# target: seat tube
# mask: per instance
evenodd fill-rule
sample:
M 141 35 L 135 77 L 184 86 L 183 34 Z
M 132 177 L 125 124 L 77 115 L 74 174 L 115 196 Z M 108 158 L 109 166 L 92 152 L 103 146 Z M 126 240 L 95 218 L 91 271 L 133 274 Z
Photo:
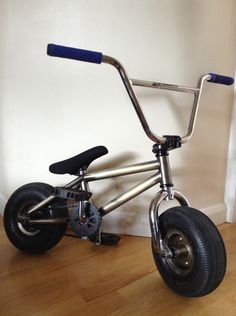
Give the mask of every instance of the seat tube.
M 85 191 L 89 191 L 89 187 L 88 182 L 84 179 L 84 175 L 86 174 L 87 169 L 85 168 L 81 168 L 80 170 L 79 168 L 78 176 L 82 179 L 78 185 L 80 189 Z M 85 210 L 86 205 L 87 201 L 79 201 L 78 214 L 78 216 L 81 221 L 85 220 L 86 217 Z

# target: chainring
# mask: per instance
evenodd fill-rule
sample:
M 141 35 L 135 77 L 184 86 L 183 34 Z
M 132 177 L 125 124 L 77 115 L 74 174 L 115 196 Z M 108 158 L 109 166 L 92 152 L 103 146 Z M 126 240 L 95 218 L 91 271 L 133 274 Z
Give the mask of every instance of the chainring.
M 85 238 L 89 238 L 95 235 L 98 231 L 101 225 L 101 217 L 99 213 L 97 208 L 93 205 L 87 202 L 85 216 L 82 221 L 78 215 L 78 207 L 73 208 L 73 209 L 70 214 L 70 223 L 72 228 L 78 237 L 82 239 Z

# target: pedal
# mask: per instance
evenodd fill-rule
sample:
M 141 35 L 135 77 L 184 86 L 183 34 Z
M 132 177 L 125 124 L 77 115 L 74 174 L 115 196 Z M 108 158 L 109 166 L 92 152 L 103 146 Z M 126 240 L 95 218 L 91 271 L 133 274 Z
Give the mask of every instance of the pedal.
M 99 242 L 98 236 L 93 236 L 95 237 L 90 238 L 90 241 L 95 243 L 107 246 L 114 246 L 118 244 L 121 238 L 121 236 L 115 234 L 107 233 L 101 233 L 100 240 Z

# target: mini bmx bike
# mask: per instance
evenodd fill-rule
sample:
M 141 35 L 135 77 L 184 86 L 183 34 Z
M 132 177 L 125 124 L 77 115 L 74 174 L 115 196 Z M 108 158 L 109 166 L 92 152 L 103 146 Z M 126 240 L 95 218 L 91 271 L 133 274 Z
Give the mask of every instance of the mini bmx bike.
M 13 193 L 6 204 L 4 215 L 4 225 L 7 236 L 14 246 L 23 251 L 34 253 L 40 253 L 48 250 L 55 246 L 62 238 L 69 222 L 76 235 L 80 238 L 87 239 L 98 244 L 117 244 L 120 237 L 115 235 L 102 233 L 101 228 L 103 216 L 155 185 L 160 184 L 160 191 L 155 195 L 150 204 L 149 215 L 152 239 L 152 252 L 158 270 L 166 284 L 176 293 L 183 296 L 196 297 L 205 295 L 213 291 L 221 282 L 224 276 L 226 267 L 226 254 L 223 241 L 217 229 L 211 220 L 201 212 L 191 207 L 183 194 L 174 189 L 168 157 L 171 150 L 179 148 L 185 143 L 189 141 L 193 133 L 203 85 L 206 81 L 221 84 L 230 85 L 234 82 L 232 78 L 211 73 L 200 77 L 197 87 L 191 87 L 155 82 L 130 79 L 121 63 L 112 57 L 104 55 L 102 53 L 49 44 L 47 54 L 52 56 L 72 59 L 99 64 L 106 63 L 115 67 L 119 73 L 146 134 L 154 143 L 152 150 L 155 156 L 155 160 L 112 169 L 93 172 L 86 171 L 90 164 L 96 159 L 108 153 L 105 146 L 97 146 L 66 160 L 52 164 L 49 169 L 53 174 L 70 174 L 77 177 L 63 187 L 53 187 L 45 183 L 32 183 L 22 186 Z M 139 86 L 177 91 L 185 93 L 193 93 L 194 99 L 187 134 L 182 137 L 175 135 L 158 136 L 150 128 L 132 86 Z M 114 177 L 118 177 L 148 171 L 153 171 L 153 175 L 102 206 L 97 207 L 92 203 L 89 182 Z M 159 208 L 162 201 L 176 199 L 180 206 L 170 208 L 159 215 Z

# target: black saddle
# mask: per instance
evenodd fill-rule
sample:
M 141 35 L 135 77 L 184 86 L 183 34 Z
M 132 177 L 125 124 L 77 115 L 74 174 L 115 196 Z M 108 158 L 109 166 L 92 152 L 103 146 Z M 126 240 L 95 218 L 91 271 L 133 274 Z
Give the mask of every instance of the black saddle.
M 102 146 L 96 146 L 73 157 L 53 164 L 49 166 L 49 171 L 55 174 L 64 174 L 68 173 L 72 175 L 78 175 L 79 169 L 83 168 L 87 168 L 94 160 L 108 153 L 108 151 L 106 147 Z

